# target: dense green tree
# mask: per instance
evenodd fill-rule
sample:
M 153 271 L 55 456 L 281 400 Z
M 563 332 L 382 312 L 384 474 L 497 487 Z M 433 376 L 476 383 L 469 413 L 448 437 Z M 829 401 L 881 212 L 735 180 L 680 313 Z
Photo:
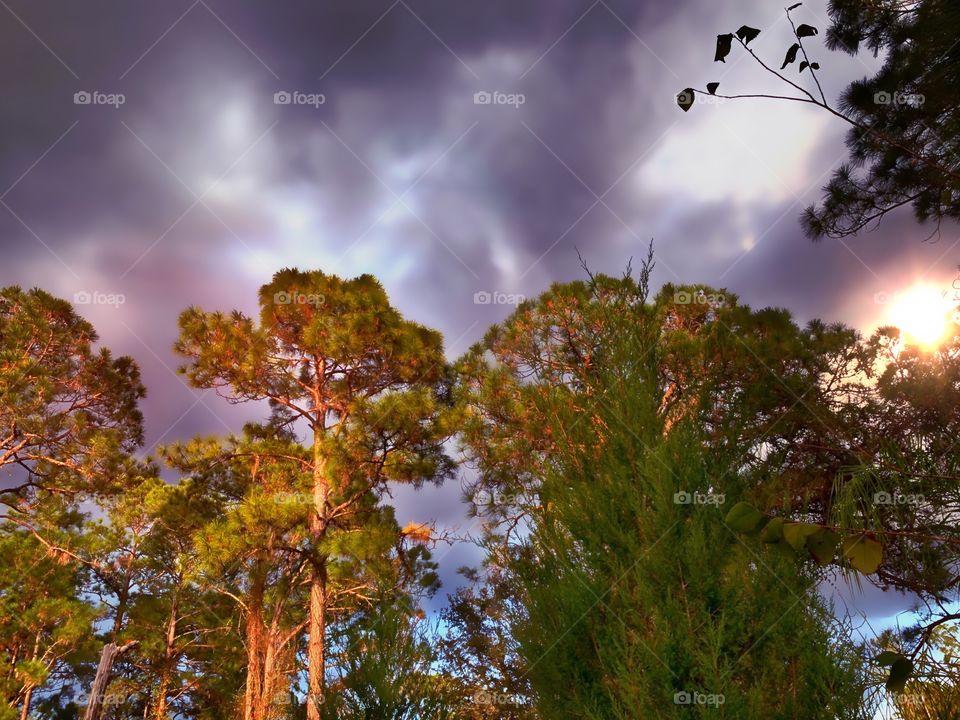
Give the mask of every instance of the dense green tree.
M 84 586 L 84 569 L 64 555 L 51 551 L 32 534 L 8 522 L 0 525 L 0 718 L 27 720 L 38 703 L 57 695 L 76 681 L 79 665 L 93 657 L 95 651 L 91 629 L 97 610 L 82 598 Z M 64 543 L 78 532 L 81 518 L 71 511 L 62 511 L 58 513 L 58 539 Z
M 666 286 L 650 301 L 656 324 L 658 414 L 667 430 L 686 419 L 704 428 L 704 440 L 712 450 L 729 453 L 739 471 L 752 473 L 766 503 L 808 507 L 825 513 L 831 504 L 836 474 L 866 457 L 868 404 L 862 398 L 862 378 L 873 373 L 874 352 L 849 328 L 814 321 L 801 329 L 784 309 L 753 309 L 740 303 L 734 294 L 701 286 Z M 558 404 L 581 416 L 580 423 L 598 428 L 597 410 L 610 401 L 612 392 L 596 390 L 596 375 L 607 370 L 611 349 L 633 320 L 619 309 L 639 305 L 641 289 L 635 279 L 599 276 L 592 281 L 559 284 L 522 306 L 502 324 L 495 327 L 460 360 L 462 399 L 469 407 L 463 434 L 479 476 L 471 495 L 477 511 L 507 527 L 521 528 L 524 508 L 537 505 L 537 486 L 556 451 L 573 441 L 558 432 L 552 421 Z
M 392 720 L 442 720 L 455 717 L 451 683 L 434 669 L 437 657 L 432 641 L 434 632 L 427 621 L 401 604 L 388 601 L 376 603 L 371 612 L 358 614 L 340 633 L 336 643 L 341 647 L 336 665 L 335 698 L 325 708 L 326 716 L 333 720 L 364 720 L 368 718 L 388 718 Z
M 0 468 L 5 480 L 0 503 L 12 509 L 16 518 L 24 518 L 44 495 L 57 494 L 73 497 L 115 489 L 124 477 L 123 460 L 142 442 L 142 418 L 137 406 L 144 393 L 136 364 L 128 357 L 114 358 L 106 348 L 94 349 L 98 336 L 91 325 L 75 313 L 71 305 L 38 289 L 24 291 L 17 287 L 0 289 Z
M 233 624 L 233 602 L 217 591 L 203 571 L 202 530 L 223 515 L 222 498 L 205 483 L 189 476 L 174 486 L 157 480 L 148 484 L 136 498 L 152 521 L 139 550 L 147 560 L 137 590 L 129 605 L 123 638 L 136 643 L 136 651 L 125 658 L 111 686 L 111 695 L 128 698 L 122 706 L 108 708 L 104 716 L 110 720 L 147 717 L 156 720 L 171 717 L 208 718 L 212 709 L 234 702 L 240 686 L 243 648 Z
M 240 618 L 246 662 L 242 698 L 232 699 L 245 720 L 267 720 L 283 716 L 288 708 L 295 675 L 295 654 L 307 618 L 302 609 L 304 579 L 309 577 L 308 549 L 311 476 L 306 451 L 290 434 L 272 436 L 256 426 L 249 426 L 242 437 L 202 439 L 164 449 L 168 462 L 189 477 L 194 488 L 217 505 L 219 511 L 198 525 L 194 541 L 197 547 L 196 580 L 202 587 L 220 594 L 235 606 L 230 615 Z
M 562 453 L 540 490 L 544 509 L 535 514 L 535 530 L 514 552 L 513 568 L 527 590 L 524 611 L 513 623 L 541 718 L 701 717 L 706 718 L 870 718 L 864 705 L 858 655 L 849 638 L 834 635 L 829 614 L 816 593 L 815 576 L 791 557 L 761 556 L 756 540 L 739 541 L 724 523 L 724 514 L 743 487 L 720 454 L 704 458 L 703 445 L 685 421 L 664 438 L 656 418 L 656 401 L 641 382 L 620 377 L 616 383 L 627 391 L 597 413 L 607 428 L 598 451 Z M 694 499 L 690 504 L 676 500 L 685 494 Z M 570 426 L 576 417 L 560 417 Z
M 859 717 L 863 709 L 856 654 L 843 638 L 831 642 L 823 607 L 814 592 L 815 576 L 789 556 L 761 560 L 756 546 L 743 542 L 724 524 L 724 496 L 732 500 L 751 490 L 755 471 L 743 460 L 758 439 L 741 415 L 779 409 L 783 398 L 754 369 L 745 350 L 738 359 L 734 331 L 689 333 L 690 323 L 722 315 L 719 303 L 684 303 L 674 312 L 675 298 L 647 301 L 648 264 L 637 281 L 599 277 L 571 288 L 555 288 L 489 335 L 487 348 L 467 358 L 468 367 L 486 357 L 489 375 L 473 374 L 476 422 L 467 435 L 491 481 L 511 475 L 499 463 L 510 464 L 534 442 L 549 444 L 530 467 L 529 483 L 486 489 L 516 493 L 500 522 L 522 513 L 521 532 L 506 535 L 491 563 L 508 571 L 523 597 L 510 622 L 523 657 L 536 707 L 541 717 L 674 717 L 692 713 L 706 717 Z M 754 323 L 742 309 L 740 328 L 782 330 L 787 337 L 771 346 L 803 347 L 803 334 L 776 313 L 758 313 Z M 509 400 L 524 410 L 509 428 L 501 427 Z M 786 382 L 810 369 L 798 362 Z M 712 373 L 716 367 L 739 368 L 741 374 Z
M 260 323 L 240 313 L 208 313 L 194 307 L 184 312 L 180 320 L 181 334 L 175 349 L 189 360 L 183 371 L 195 387 L 216 387 L 233 401 L 269 400 L 272 410 L 271 426 L 280 429 L 305 426 L 309 445 L 309 471 L 312 479 L 310 612 L 308 630 L 308 719 L 319 720 L 326 677 L 327 625 L 336 614 L 348 597 L 362 602 L 365 583 L 354 584 L 359 568 L 394 548 L 398 528 L 387 523 L 378 502 L 388 481 L 420 483 L 444 478 L 452 469 L 442 445 L 449 432 L 442 421 L 446 367 L 440 334 L 404 319 L 390 304 L 381 285 L 368 274 L 349 281 L 317 271 L 282 270 L 260 290 Z

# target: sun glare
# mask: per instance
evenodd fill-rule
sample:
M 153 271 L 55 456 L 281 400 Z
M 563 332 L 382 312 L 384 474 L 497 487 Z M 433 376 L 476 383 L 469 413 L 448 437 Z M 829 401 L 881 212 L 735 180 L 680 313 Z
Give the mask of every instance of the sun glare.
M 905 341 L 927 350 L 932 350 L 945 340 L 953 320 L 953 308 L 936 287 L 925 285 L 916 285 L 896 297 L 890 307 L 886 322 L 899 328 Z

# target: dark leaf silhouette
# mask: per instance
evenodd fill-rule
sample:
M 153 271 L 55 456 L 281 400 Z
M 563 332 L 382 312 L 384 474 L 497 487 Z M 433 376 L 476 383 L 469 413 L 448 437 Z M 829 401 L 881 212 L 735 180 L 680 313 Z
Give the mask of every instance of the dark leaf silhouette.
M 793 10 L 801 6 L 803 4 L 800 2 L 794 4 L 787 8 L 788 12 Z
M 910 676 L 913 670 L 913 663 L 905 657 L 899 657 L 893 662 L 886 685 L 887 690 L 894 692 L 900 692 L 904 690 L 906 683 Z
M 802 61 L 798 71 L 802 73 L 808 66 L 813 70 L 818 70 L 820 67 L 818 63 L 809 63 L 806 61 Z
M 687 88 L 677 95 L 677 102 L 680 108 L 685 112 L 689 111 L 693 104 L 694 104 L 695 92 L 693 88 Z
M 715 61 L 725 62 L 725 58 L 729 55 L 732 47 L 733 33 L 729 33 L 727 34 L 721 34 L 717 36 L 717 40 Z
M 760 30 L 743 24 L 736 33 L 737 37 L 746 44 L 748 44 L 760 34 Z
M 788 64 L 792 64 L 796 60 L 797 54 L 800 48 L 799 44 L 795 43 L 789 48 L 787 52 L 783 63 L 781 67 L 781 70 L 785 68 Z
M 708 91 L 711 95 L 715 95 L 717 90 L 719 86 L 719 82 L 711 82 L 713 83 L 708 83 L 706 87 Z
M 814 27 L 806 24 L 802 24 L 797 28 L 796 33 L 799 38 L 814 36 L 818 34 L 818 30 Z
M 899 653 L 887 650 L 882 652 L 874 658 L 874 662 L 878 665 L 888 667 L 892 666 L 899 658 L 904 657 Z

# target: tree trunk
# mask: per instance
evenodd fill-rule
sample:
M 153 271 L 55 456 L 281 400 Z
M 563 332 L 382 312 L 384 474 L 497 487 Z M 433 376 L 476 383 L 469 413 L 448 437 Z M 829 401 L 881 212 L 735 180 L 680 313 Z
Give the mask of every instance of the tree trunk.
M 315 558 L 311 574 L 308 649 L 308 675 L 307 720 L 320 720 L 320 707 L 324 701 L 325 681 L 325 639 L 327 615 L 327 579 L 325 559 Z M 315 544 L 319 544 L 326 530 L 326 524 L 329 488 L 326 477 L 322 445 L 324 431 L 321 422 L 314 427 L 313 466 L 313 488 L 314 510 L 310 525 Z
M 246 624 L 247 664 L 244 712 L 244 720 L 261 720 L 260 708 L 262 707 L 263 681 L 263 658 L 264 626 L 263 609 L 265 589 L 265 572 L 262 559 L 257 559 L 252 572 L 251 583 L 247 601 Z
M 171 608 L 165 635 L 165 646 L 164 665 L 157 693 L 156 701 L 153 715 L 156 720 L 165 720 L 167 707 L 167 697 L 171 680 L 176 651 L 175 646 L 178 615 L 178 606 L 179 592 L 175 591 L 171 604 Z
M 311 585 L 309 640 L 308 650 L 309 682 L 307 705 L 307 720 L 320 720 L 320 708 L 324 698 L 326 610 L 327 591 L 325 568 L 314 568 Z
M 110 635 L 110 642 L 103 647 L 100 660 L 83 720 L 98 720 L 102 717 L 104 694 L 112 676 L 112 667 L 117 656 L 135 647 L 138 643 L 134 641 L 128 642 L 122 647 L 116 646 L 116 641 L 125 619 L 126 610 L 130 594 L 129 570 L 132 562 L 132 556 L 129 556 L 126 565 L 127 575 L 125 576 L 123 585 L 117 593 L 118 601 L 112 629 Z
M 28 720 L 34 687 L 30 685 L 26 690 L 24 697 L 20 720 Z
M 275 640 L 272 632 L 267 638 L 263 662 L 263 675 L 260 699 L 257 710 L 257 720 L 266 720 L 273 717 L 274 697 L 275 690 L 276 656 Z
M 84 720 L 101 720 L 103 711 L 103 703 L 107 687 L 111 679 L 113 664 L 118 657 L 137 646 L 137 641 L 131 641 L 120 647 L 112 642 L 105 645 L 101 653 L 101 657 L 88 700 Z

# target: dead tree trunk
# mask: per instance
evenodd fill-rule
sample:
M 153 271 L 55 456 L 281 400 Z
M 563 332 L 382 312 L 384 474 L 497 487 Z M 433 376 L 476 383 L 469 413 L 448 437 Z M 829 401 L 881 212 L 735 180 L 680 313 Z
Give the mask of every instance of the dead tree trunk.
M 116 659 L 136 646 L 138 641 L 131 641 L 119 647 L 114 643 L 109 643 L 104 646 L 89 697 L 84 720 L 101 720 L 103 712 L 105 693 L 111 679 L 113 666 Z

